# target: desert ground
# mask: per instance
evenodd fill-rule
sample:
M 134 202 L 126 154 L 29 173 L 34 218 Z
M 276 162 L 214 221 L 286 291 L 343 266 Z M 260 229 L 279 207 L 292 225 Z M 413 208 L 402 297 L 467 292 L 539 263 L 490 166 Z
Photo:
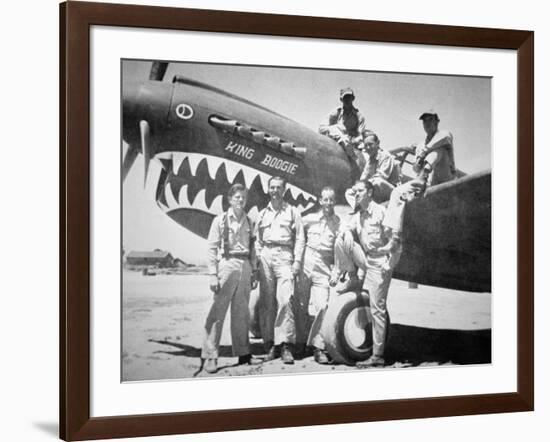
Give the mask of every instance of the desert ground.
M 232 356 L 229 330 L 230 320 L 229 313 L 225 321 L 220 350 L 219 369 L 216 374 L 209 374 L 202 370 L 200 356 L 204 322 L 212 299 L 206 275 L 167 275 L 145 276 L 140 273 L 125 270 L 123 274 L 122 349 L 122 381 L 138 381 L 197 377 L 286 374 L 296 372 L 307 372 L 353 370 L 357 368 L 344 365 L 319 365 L 309 356 L 296 361 L 294 365 L 283 365 L 279 359 L 254 366 L 236 366 L 237 358 Z M 491 293 L 471 293 L 424 286 L 414 289 L 405 282 L 393 279 L 388 298 L 388 307 L 391 317 L 390 337 L 386 352 L 386 369 L 462 364 L 486 364 L 491 362 Z M 251 352 L 261 358 L 265 354 L 262 340 L 251 339 Z

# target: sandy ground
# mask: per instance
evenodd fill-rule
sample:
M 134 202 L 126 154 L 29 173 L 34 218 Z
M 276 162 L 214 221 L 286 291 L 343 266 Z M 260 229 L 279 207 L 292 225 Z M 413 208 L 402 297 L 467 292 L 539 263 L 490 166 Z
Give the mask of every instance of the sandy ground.
M 168 275 L 144 276 L 136 272 L 124 271 L 123 276 L 123 308 L 122 369 L 123 381 L 131 381 L 196 377 L 278 374 L 300 372 L 351 370 L 356 368 L 343 365 L 323 366 L 316 364 L 311 356 L 296 361 L 295 365 L 283 365 L 279 359 L 256 366 L 236 366 L 237 359 L 231 355 L 229 328 L 230 318 L 226 318 L 221 343 L 218 373 L 212 375 L 200 370 L 200 354 L 204 321 L 210 307 L 211 297 L 208 287 L 208 277 L 203 275 Z M 388 308 L 391 315 L 390 339 L 386 352 L 387 368 L 396 368 L 435 365 L 491 363 L 491 295 L 456 291 L 423 286 L 411 290 L 405 282 L 393 279 L 388 300 Z M 263 355 L 263 345 L 261 340 L 251 340 L 252 354 Z

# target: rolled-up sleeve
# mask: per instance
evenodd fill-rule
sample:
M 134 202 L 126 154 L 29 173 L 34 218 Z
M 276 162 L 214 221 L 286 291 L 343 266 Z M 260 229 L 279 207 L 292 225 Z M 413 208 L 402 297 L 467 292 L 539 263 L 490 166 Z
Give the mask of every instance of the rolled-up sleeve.
M 319 129 L 319 133 L 323 135 L 327 135 L 328 136 L 330 131 L 330 127 L 338 122 L 338 110 L 337 110 L 330 112 L 323 122 L 320 124 Z
M 263 218 L 263 216 L 265 209 L 263 209 L 259 214 L 256 221 L 254 229 L 254 233 L 255 243 L 254 241 L 255 248 L 254 246 L 255 251 L 256 259 L 259 259 L 263 245 L 263 240 L 260 229 L 260 224 Z
M 434 136 L 430 142 L 426 144 L 426 152 L 424 155 L 434 150 L 444 147 L 452 149 L 453 147 L 453 136 L 449 131 L 445 130 L 439 130 Z
M 380 162 L 377 170 L 375 174 L 375 176 L 377 175 L 386 180 L 388 180 L 390 177 L 392 173 L 394 168 L 394 164 L 393 160 L 390 155 L 387 155 L 382 158 Z
M 361 112 L 357 112 L 358 125 L 357 130 L 359 134 L 359 136 L 362 136 L 363 132 L 367 130 L 366 124 L 366 120 L 362 113 Z
M 250 261 L 252 268 L 252 270 L 256 270 L 258 267 L 258 256 L 259 256 L 256 249 L 257 245 L 257 224 L 256 222 L 251 230 L 250 245 L 251 245 L 249 250 L 250 256 Z
M 221 220 L 220 216 L 214 217 L 209 233 L 207 240 L 208 248 L 207 253 L 208 267 L 208 271 L 210 275 L 217 275 L 218 271 L 218 252 L 221 246 L 222 239 L 222 235 L 220 229 Z

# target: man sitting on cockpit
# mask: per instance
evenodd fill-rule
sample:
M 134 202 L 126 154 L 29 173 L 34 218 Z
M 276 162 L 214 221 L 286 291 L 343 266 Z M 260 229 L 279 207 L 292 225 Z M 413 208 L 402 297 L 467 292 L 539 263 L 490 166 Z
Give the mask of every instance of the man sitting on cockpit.
M 373 132 L 367 130 L 363 132 L 363 140 L 359 147 L 366 162 L 359 180 L 368 180 L 374 185 L 373 200 L 377 203 L 381 203 L 389 200 L 391 194 L 394 189 L 401 184 L 401 172 L 399 164 L 389 152 L 381 148 L 379 137 Z
M 456 178 L 456 172 L 454 158 L 453 136 L 449 131 L 439 129 L 439 116 L 435 110 L 431 109 L 422 113 L 419 119 L 422 120 L 426 137 L 423 142 L 413 145 L 415 152 L 415 159 L 414 170 L 417 174 L 416 178 L 398 187 L 392 192 L 386 213 L 385 224 L 395 232 L 402 233 L 405 203 L 424 194 L 426 188 L 452 180 Z

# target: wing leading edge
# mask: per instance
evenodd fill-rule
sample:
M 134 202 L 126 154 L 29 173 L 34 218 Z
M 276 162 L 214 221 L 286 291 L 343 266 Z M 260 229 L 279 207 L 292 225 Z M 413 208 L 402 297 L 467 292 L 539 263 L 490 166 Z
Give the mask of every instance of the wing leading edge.
M 395 278 L 423 284 L 453 289 L 480 292 L 491 292 L 491 171 L 485 171 L 429 188 L 425 197 L 410 202 L 405 212 L 403 254 L 394 273 Z

